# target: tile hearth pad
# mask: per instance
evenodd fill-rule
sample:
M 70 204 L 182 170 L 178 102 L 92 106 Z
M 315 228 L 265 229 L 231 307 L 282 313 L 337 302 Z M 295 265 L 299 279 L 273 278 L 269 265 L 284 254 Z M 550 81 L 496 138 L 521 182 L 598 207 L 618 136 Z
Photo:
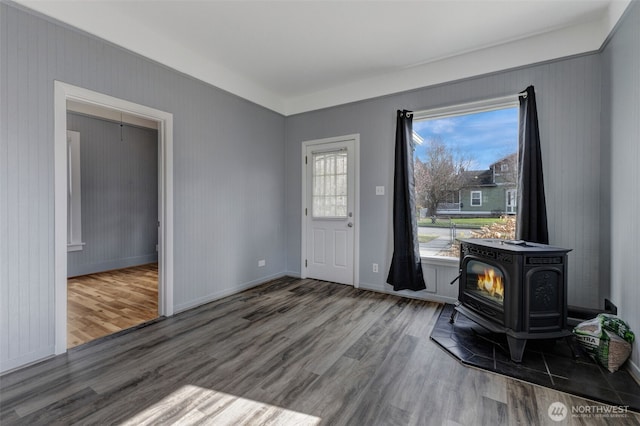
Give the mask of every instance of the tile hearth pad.
M 443 308 L 431 334 L 431 339 L 464 364 L 494 372 L 535 384 L 616 406 L 628 406 L 630 410 L 640 412 L 640 387 L 623 367 L 619 371 L 612 373 L 592 361 L 573 339 L 569 340 L 577 357 L 573 358 L 571 348 L 566 340 L 551 341 L 547 340 L 528 340 L 521 364 L 511 361 L 507 341 L 505 335 L 490 332 L 461 314 L 457 315 L 454 325 L 449 321 L 454 305 L 447 304 Z

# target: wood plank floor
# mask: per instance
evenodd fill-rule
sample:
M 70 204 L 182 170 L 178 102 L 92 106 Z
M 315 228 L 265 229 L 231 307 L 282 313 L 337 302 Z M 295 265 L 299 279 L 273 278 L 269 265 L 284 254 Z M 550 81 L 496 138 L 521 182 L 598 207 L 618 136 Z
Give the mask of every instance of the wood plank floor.
M 158 267 L 157 263 L 76 277 L 68 279 L 67 347 L 71 348 L 98 338 L 115 333 L 154 319 L 158 317 Z
M 568 405 L 597 405 L 584 399 L 461 365 L 428 338 L 441 305 L 360 290 L 338 284 L 285 277 L 113 338 L 102 339 L 52 359 L 0 377 L 0 424 L 5 425 L 97 424 L 160 425 L 176 424 L 239 425 L 447 425 L 638 424 L 638 416 L 629 412 L 626 418 L 589 420 L 568 417 L 563 423 L 552 422 L 547 414 L 550 403 L 558 401 Z

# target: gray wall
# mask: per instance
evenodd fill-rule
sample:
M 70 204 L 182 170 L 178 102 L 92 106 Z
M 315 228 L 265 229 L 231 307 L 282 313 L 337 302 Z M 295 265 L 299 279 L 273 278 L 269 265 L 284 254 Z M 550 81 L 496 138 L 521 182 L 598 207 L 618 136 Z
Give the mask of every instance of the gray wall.
M 602 303 L 603 296 L 608 293 L 608 280 L 601 280 L 601 271 L 609 267 L 601 264 L 601 241 L 608 239 L 608 231 L 600 228 L 609 219 L 601 216 L 599 192 L 601 174 L 600 153 L 600 92 L 601 64 L 600 55 L 596 53 L 490 75 L 288 117 L 286 124 L 286 225 L 287 269 L 292 273 L 300 273 L 300 153 L 302 141 L 355 133 L 360 133 L 361 159 L 360 281 L 364 287 L 387 291 L 392 288 L 385 283 L 392 252 L 391 237 L 391 218 L 395 117 L 397 109 L 422 110 L 514 94 L 533 84 L 536 90 L 544 167 L 551 244 L 572 249 L 569 264 L 569 304 L 593 307 Z M 386 186 L 385 196 L 375 196 L 376 185 Z M 372 273 L 372 262 L 380 265 L 379 273 Z
M 67 129 L 80 132 L 80 149 L 82 234 L 83 250 L 68 253 L 67 260 L 69 277 L 138 265 L 157 261 L 156 245 L 158 241 L 158 130 L 124 124 L 121 131 L 120 123 L 73 113 L 67 113 Z
M 105 42 L 5 3 L 0 4 L 0 182 L 0 370 L 6 370 L 51 355 L 54 351 L 54 301 L 53 82 L 57 80 L 172 113 L 174 117 L 174 302 L 177 311 L 238 291 L 282 273 L 284 269 L 284 117 L 280 115 Z M 266 267 L 258 267 L 258 259 L 266 259 Z
M 638 215 L 640 209 L 640 2 L 633 2 L 613 36 L 603 51 L 603 151 L 606 162 L 603 171 L 608 180 L 609 187 L 603 191 L 603 203 L 608 210 L 607 215 L 611 236 L 610 254 L 611 268 L 611 297 L 618 307 L 620 316 L 627 321 L 638 337 L 640 333 L 640 280 L 638 272 L 638 255 L 640 251 L 640 230 Z M 637 338 L 632 353 L 635 374 L 640 380 L 640 346 Z
M 284 117 L 95 38 L 0 2 L 0 331 L 0 370 L 8 369 L 52 355 L 54 346 L 53 151 L 53 79 L 174 113 L 175 309 L 181 310 L 242 289 L 284 272 L 300 273 L 300 155 L 301 141 L 355 133 L 361 134 L 361 284 L 375 289 L 391 290 L 384 282 L 391 255 L 390 233 L 393 142 L 396 108 L 419 110 L 512 94 L 533 83 L 538 97 L 551 243 L 574 249 L 570 255 L 570 304 L 595 307 L 609 294 L 636 331 L 640 329 L 637 275 L 638 226 L 634 214 L 639 209 L 638 138 L 638 47 L 639 9 L 637 1 L 604 52 L 587 55 L 288 117 Z M 376 185 L 386 186 L 386 196 L 375 196 Z M 372 262 L 380 263 L 380 274 L 371 273 Z M 267 267 L 257 268 L 257 259 L 266 259 Z M 638 366 L 637 343 L 634 358 Z

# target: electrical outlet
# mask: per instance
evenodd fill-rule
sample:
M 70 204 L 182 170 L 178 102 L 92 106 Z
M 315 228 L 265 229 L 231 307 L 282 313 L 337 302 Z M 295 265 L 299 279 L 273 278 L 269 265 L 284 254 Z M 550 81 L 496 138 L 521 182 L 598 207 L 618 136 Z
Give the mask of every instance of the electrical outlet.
M 259 260 L 258 263 L 258 267 L 264 267 L 266 265 L 266 261 L 263 259 L 261 260 Z
M 372 268 L 374 273 L 378 273 L 378 265 L 377 263 L 373 263 L 373 268 Z
M 376 186 L 376 195 L 384 195 L 384 186 Z

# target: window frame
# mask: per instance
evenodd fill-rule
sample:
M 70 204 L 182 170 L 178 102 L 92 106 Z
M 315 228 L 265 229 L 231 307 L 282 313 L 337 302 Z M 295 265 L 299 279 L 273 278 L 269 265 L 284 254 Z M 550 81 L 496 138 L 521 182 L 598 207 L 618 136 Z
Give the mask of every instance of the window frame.
M 482 191 L 480 190 L 474 190 L 470 191 L 470 206 L 473 207 L 481 207 L 482 205 Z M 474 204 L 474 194 L 478 194 L 480 196 L 477 198 L 478 204 Z
M 67 201 L 68 205 L 67 230 L 67 252 L 82 251 L 85 244 L 82 240 L 82 220 L 81 197 L 81 158 L 80 151 L 81 147 L 80 140 L 80 133 L 76 131 L 67 130 L 67 153 L 68 157 L 67 168 Z
M 413 121 L 433 120 L 492 111 L 520 107 L 519 94 L 514 94 L 464 103 L 453 104 L 416 111 L 413 112 Z M 438 264 L 441 262 L 458 261 L 456 257 L 421 255 L 421 259 Z M 478 191 L 481 193 L 480 206 L 482 206 L 482 191 Z M 414 142 L 418 134 L 414 132 Z M 420 144 L 421 138 L 416 142 Z
M 455 104 L 446 106 L 413 112 L 413 121 L 431 120 L 491 111 L 509 108 L 519 108 L 519 103 L 518 94 L 507 96 L 459 104 Z
M 507 189 L 505 192 L 505 201 L 506 203 L 505 208 L 505 212 L 508 214 L 516 214 L 517 212 L 517 188 L 515 189 Z M 514 201 L 511 205 L 509 202 L 510 200 L 514 200 Z

